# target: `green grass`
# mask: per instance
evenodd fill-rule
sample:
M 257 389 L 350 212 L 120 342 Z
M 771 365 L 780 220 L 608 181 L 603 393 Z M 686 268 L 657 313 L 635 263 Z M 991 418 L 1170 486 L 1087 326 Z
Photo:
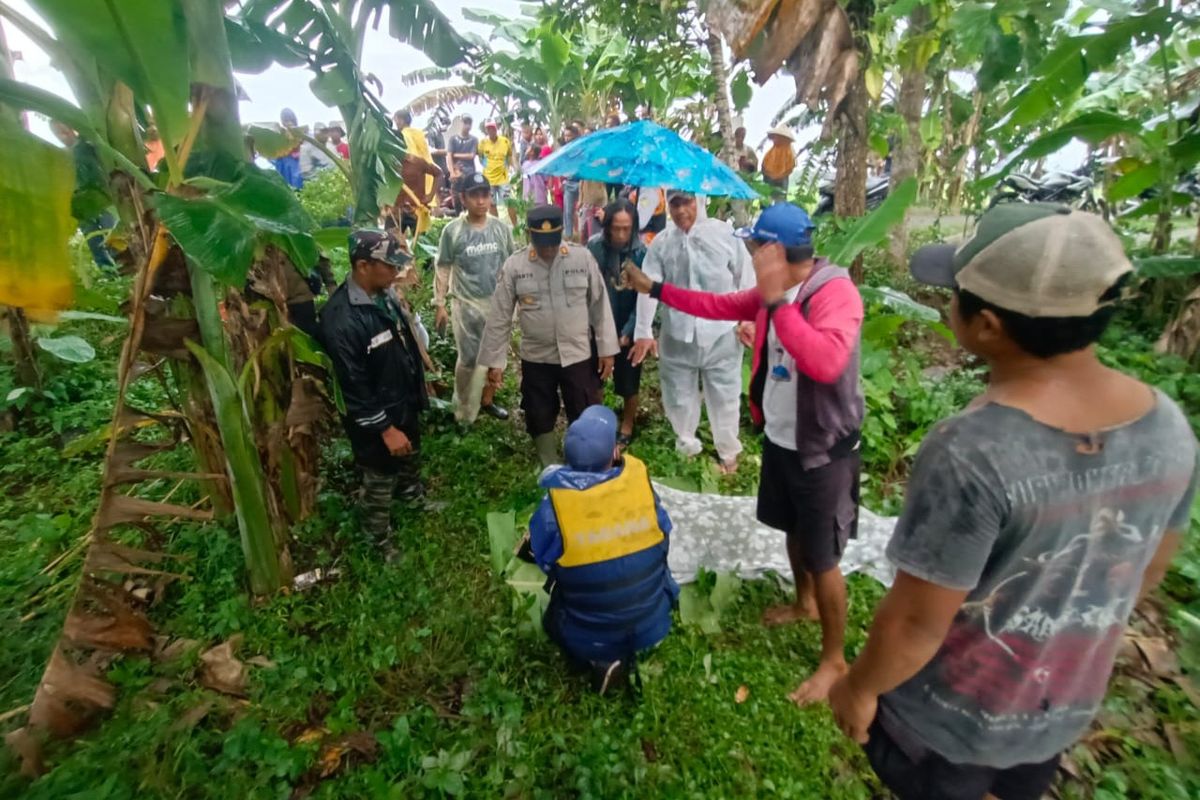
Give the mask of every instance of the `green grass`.
M 297 572 L 337 566 L 342 575 L 307 591 L 253 603 L 246 594 L 241 552 L 234 525 L 177 525 L 163 541 L 190 580 L 174 583 L 150 613 L 160 633 L 212 645 L 241 633 L 240 657 L 264 656 L 271 664 L 252 667 L 247 698 L 225 698 L 199 686 L 195 652 L 165 664 L 140 655 L 119 658 L 108 673 L 120 691 L 114 713 L 76 742 L 48 748 L 49 774 L 32 783 L 16 776 L 11 755 L 0 755 L 0 797 L 142 798 L 683 797 L 871 798 L 881 791 L 861 752 L 838 732 L 826 706 L 799 710 L 785 698 L 816 663 L 820 637 L 814 625 L 765 630 L 758 622 L 764 608 L 786 597 L 775 581 L 746 582 L 716 636 L 679 627 L 643 662 L 644 696 L 598 699 L 532 625 L 521 600 L 491 573 L 484 516 L 489 509 L 523 511 L 538 500 L 537 467 L 527 435 L 514 424 L 483 420 L 466 433 L 436 412 L 428 417 L 423 445 L 429 507 L 395 509 L 402 558 L 387 564 L 361 539 L 353 506 L 354 478 L 345 441 L 332 436 L 325 451 L 318 511 L 292 533 Z M 113 390 L 114 339 L 90 365 L 52 367 L 50 385 L 64 391 L 16 433 L 0 434 L 0 475 L 6 487 L 0 513 L 0 712 L 28 703 L 60 624 L 77 564 L 54 578 L 37 572 L 86 532 L 101 475 L 96 453 L 63 460 L 62 438 L 106 423 Z M 1200 793 L 1200 772 L 1176 762 L 1168 750 L 1136 740 L 1131 708 L 1195 729 L 1200 712 L 1168 683 L 1146 691 L 1119 679 L 1112 694 L 1114 755 L 1080 765 L 1085 779 L 1064 787 L 1070 797 L 1180 798 Z M 746 429 L 746 467 L 734 478 L 718 477 L 710 440 L 699 459 L 682 461 L 657 404 L 657 375 L 650 368 L 635 451 L 657 476 L 683 476 L 714 492 L 753 493 L 759 447 Z M 902 481 L 907 441 L 965 390 L 961 384 L 942 389 L 912 372 L 922 367 L 896 354 L 888 394 L 898 430 L 879 433 L 867 471 L 898 463 Z M 1157 379 L 1200 414 L 1200 385 L 1146 352 L 1144 340 L 1124 336 L 1105 356 Z M 861 575 L 850 578 L 849 656 L 856 654 L 882 587 Z M 1197 607 L 1200 558 L 1193 546 L 1170 581 L 1172 608 Z M 872 505 L 895 506 L 899 483 L 878 484 Z M 518 400 L 511 371 L 499 401 L 515 408 Z M 353 742 L 338 759 L 329 756 L 332 744 Z M 445 339 L 432 348 L 447 364 Z M 750 691 L 744 704 L 734 700 L 741 685 Z M 92 339 L 101 331 L 76 323 Z

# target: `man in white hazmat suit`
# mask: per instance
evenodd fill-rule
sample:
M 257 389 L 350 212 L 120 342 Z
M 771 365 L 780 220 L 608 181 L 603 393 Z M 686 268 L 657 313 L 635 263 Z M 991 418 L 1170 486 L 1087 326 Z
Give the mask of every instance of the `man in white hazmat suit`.
M 629 357 L 637 365 L 650 353 L 660 356 L 660 377 L 664 411 L 677 436 L 676 449 L 687 456 L 699 454 L 702 446 L 695 434 L 700 421 L 701 390 L 723 472 L 735 472 L 742 446 L 738 437 L 743 351 L 732 322 L 703 320 L 671 308 L 665 308 L 660 341 L 653 340 L 652 324 L 659 302 L 644 294 L 638 297 L 635 343 Z M 654 280 L 669 282 L 683 288 L 716 293 L 729 293 L 754 286 L 755 278 L 749 253 L 726 222 L 700 217 L 697 200 L 691 193 L 668 192 L 668 209 L 673 225 L 655 237 L 647 252 L 642 270 Z
M 495 419 L 508 419 L 508 412 L 494 403 L 495 387 L 486 386 L 486 369 L 476 365 L 488 311 L 500 268 L 516 248 L 511 227 L 490 214 L 491 186 L 480 172 L 463 179 L 463 196 L 467 213 L 450 222 L 443 230 L 439 242 L 434 293 L 435 325 L 440 332 L 451 321 L 457 352 L 453 405 L 455 418 L 460 422 L 473 423 L 481 409 Z M 447 294 L 451 300 L 449 313 L 446 307 Z

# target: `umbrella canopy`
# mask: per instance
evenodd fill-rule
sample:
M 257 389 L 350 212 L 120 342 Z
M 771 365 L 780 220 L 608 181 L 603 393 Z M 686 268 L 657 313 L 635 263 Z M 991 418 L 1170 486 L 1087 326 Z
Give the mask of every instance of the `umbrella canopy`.
M 532 168 L 531 173 L 595 181 L 680 190 L 704 195 L 754 199 L 760 196 L 739 177 L 735 171 L 704 149 L 687 141 L 672 131 L 649 121 L 639 121 L 615 128 L 600 130 L 570 143 L 539 162 Z

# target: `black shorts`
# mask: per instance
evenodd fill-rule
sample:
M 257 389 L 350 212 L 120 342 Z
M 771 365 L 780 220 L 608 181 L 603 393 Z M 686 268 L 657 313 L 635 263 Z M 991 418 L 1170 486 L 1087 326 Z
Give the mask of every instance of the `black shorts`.
M 1019 765 L 1004 769 L 975 765 L 953 763 L 920 744 L 909 742 L 900 743 L 887 733 L 877 718 L 869 730 L 869 739 L 864 749 L 873 769 L 885 785 L 901 800 L 982 800 L 989 793 L 1002 800 L 1039 800 L 1051 786 L 1061 757 L 1056 755 L 1045 762 Z
M 529 434 L 534 437 L 553 431 L 561 408 L 565 406 L 568 422 L 576 420 L 588 406 L 602 402 L 602 388 L 597 369 L 597 360 L 593 357 L 575 364 L 564 366 L 531 362 L 521 360 L 521 407 L 525 415 L 526 428 Z
M 400 228 L 402 233 L 407 236 L 411 236 L 415 233 L 418 221 L 417 217 L 411 213 L 405 212 L 401 214 Z M 384 230 L 390 231 L 396 228 L 396 222 L 394 217 L 390 214 L 385 216 L 384 221 Z
M 797 452 L 778 446 L 764 436 L 760 482 L 757 503 L 757 520 L 766 525 L 785 532 L 791 541 L 799 543 L 805 569 L 813 575 L 837 567 L 848 540 L 855 537 L 858 517 L 860 458 L 858 450 L 835 459 L 828 464 L 808 470 L 803 469 Z
M 640 382 L 642 370 L 642 364 L 635 366 L 628 360 L 632 345 L 626 347 L 622 347 L 614 362 L 613 379 L 614 390 L 617 395 L 623 398 L 628 398 L 638 394 L 640 390 Z

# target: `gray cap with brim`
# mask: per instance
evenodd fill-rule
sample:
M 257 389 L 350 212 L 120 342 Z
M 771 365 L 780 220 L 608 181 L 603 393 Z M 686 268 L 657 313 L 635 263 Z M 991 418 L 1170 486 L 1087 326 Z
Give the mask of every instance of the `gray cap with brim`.
M 910 259 L 910 272 L 917 281 L 930 285 L 964 290 L 998 307 L 1031 317 L 1087 317 L 1112 302 L 1100 299 L 1132 268 L 1120 239 L 1101 217 L 1058 204 L 1040 203 L 1006 203 L 989 210 L 980 220 L 974 235 L 959 246 L 941 243 L 920 248 Z

